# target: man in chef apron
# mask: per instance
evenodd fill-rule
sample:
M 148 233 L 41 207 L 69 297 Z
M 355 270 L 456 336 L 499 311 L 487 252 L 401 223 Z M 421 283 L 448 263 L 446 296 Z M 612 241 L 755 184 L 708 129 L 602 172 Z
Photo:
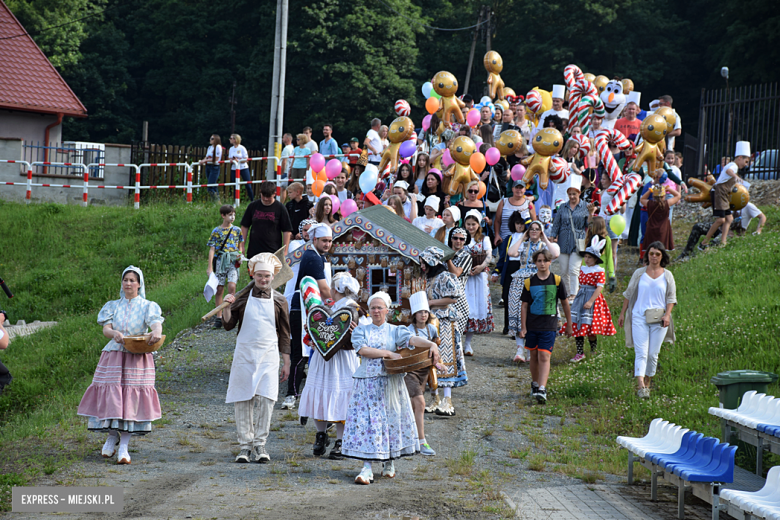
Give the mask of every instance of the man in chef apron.
M 303 334 L 303 325 L 305 318 L 305 309 L 302 304 L 300 293 L 300 284 L 302 279 L 307 276 L 314 278 L 317 282 L 323 302 L 331 299 L 330 284 L 330 265 L 324 255 L 330 250 L 332 242 L 332 230 L 328 225 L 320 223 L 310 226 L 309 235 L 313 247 L 304 252 L 299 263 L 298 275 L 295 279 L 295 292 L 291 300 L 290 320 L 292 331 L 291 356 L 291 374 L 288 384 L 287 396 L 282 405 L 282 409 L 294 409 L 296 400 L 301 394 L 305 367 L 308 359 L 308 355 L 302 342 Z M 306 424 L 307 418 L 301 417 L 301 423 Z
M 261 253 L 251 258 L 248 267 L 255 283 L 249 293 L 241 296 L 229 295 L 224 300 L 232 304 L 223 311 L 223 325 L 226 331 L 238 326 L 238 332 L 225 403 L 234 403 L 236 427 L 240 451 L 234 462 L 241 463 L 255 462 L 262 463 L 270 461 L 265 445 L 269 432 L 273 407 L 277 399 L 279 382 L 287 380 L 290 373 L 290 327 L 286 300 L 283 295 L 272 289 L 272 282 L 283 266 L 273 253 Z M 278 378 L 280 352 L 284 363 Z M 275 330 L 275 335 L 268 332 Z

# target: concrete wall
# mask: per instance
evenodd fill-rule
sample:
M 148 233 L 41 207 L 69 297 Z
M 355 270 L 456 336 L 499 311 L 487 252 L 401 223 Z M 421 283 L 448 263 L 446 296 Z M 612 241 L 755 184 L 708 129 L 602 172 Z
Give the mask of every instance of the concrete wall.
M 18 138 L 30 143 L 35 144 L 39 142 L 44 144 L 45 138 L 45 130 L 47 126 L 57 121 L 56 115 L 40 114 L 28 112 L 5 110 L 0 110 L 0 138 Z M 62 125 L 60 124 L 50 129 L 49 141 L 58 143 L 62 141 Z
M 32 202 L 48 202 L 81 204 L 83 191 L 78 188 L 32 187 Z M 102 189 L 89 189 L 88 199 L 90 204 L 101 205 L 125 205 L 132 201 L 132 190 Z M 131 173 L 135 169 L 127 167 L 105 167 L 104 179 L 90 179 L 90 185 L 128 186 L 134 184 L 134 176 L 131 182 Z M 17 138 L 0 138 L 0 160 L 21 160 L 23 141 Z M 0 163 L 0 183 L 9 182 L 26 183 L 24 165 Z M 131 149 L 129 145 L 106 144 L 106 156 L 105 160 L 106 164 L 129 163 Z M 48 176 L 33 173 L 33 183 L 69 184 L 79 186 L 84 185 L 81 177 Z M 9 186 L 0 184 L 0 199 L 22 202 L 26 199 L 26 186 Z

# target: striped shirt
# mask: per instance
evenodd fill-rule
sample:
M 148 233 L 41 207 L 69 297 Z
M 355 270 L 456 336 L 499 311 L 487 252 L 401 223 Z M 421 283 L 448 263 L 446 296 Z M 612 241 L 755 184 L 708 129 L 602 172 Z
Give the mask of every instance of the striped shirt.
M 561 254 L 570 254 L 574 252 L 579 253 L 575 238 L 572 234 L 572 228 L 570 220 L 573 220 L 573 226 L 577 235 L 577 238 L 584 239 L 587 231 L 589 215 L 586 202 L 581 200 L 572 212 L 569 203 L 564 203 L 559 207 L 554 219 L 550 237 L 555 238 L 557 236 Z

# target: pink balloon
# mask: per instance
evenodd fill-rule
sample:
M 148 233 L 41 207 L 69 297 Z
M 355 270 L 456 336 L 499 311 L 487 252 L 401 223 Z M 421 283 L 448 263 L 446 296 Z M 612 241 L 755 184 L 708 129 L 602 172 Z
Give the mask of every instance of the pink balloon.
M 330 159 L 325 166 L 326 174 L 329 180 L 333 180 L 342 170 L 342 163 L 337 159 Z
M 480 119 L 480 112 L 476 109 L 471 109 L 468 113 L 466 118 L 467 124 L 471 127 L 475 127 L 479 123 Z
M 511 170 L 511 178 L 515 181 L 522 179 L 526 172 L 526 168 L 520 164 L 516 164 Z
M 429 114 L 423 118 L 422 123 L 422 127 L 423 131 L 427 131 L 430 127 L 430 124 L 432 116 Z
M 311 156 L 310 164 L 312 171 L 317 172 L 321 171 L 325 165 L 325 159 L 323 155 L 319 153 L 316 153 Z
M 358 210 L 356 202 L 352 199 L 347 199 L 341 206 L 341 214 L 345 217 L 353 213 Z
M 338 211 L 340 207 L 340 200 L 338 196 L 339 195 L 329 195 L 330 198 L 332 202 L 332 208 L 331 213 L 335 215 Z
M 444 167 L 447 167 L 455 163 L 451 156 L 449 149 L 446 149 L 442 156 L 441 162 Z
M 500 161 L 501 157 L 500 151 L 495 147 L 491 147 L 486 151 L 485 156 L 487 163 L 492 166 L 496 164 Z

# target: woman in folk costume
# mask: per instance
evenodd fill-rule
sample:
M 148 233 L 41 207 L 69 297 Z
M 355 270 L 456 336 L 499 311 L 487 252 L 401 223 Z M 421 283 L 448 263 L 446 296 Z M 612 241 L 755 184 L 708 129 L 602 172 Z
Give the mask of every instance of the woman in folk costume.
M 592 238 L 591 244 L 579 254 L 585 259 L 585 264 L 581 268 L 579 275 L 579 289 L 571 306 L 572 331 L 576 341 L 578 353 L 571 361 L 576 363 L 586 357 L 581 353 L 584 345 L 584 337 L 587 336 L 593 353 L 597 351 L 597 335 L 610 336 L 617 334 L 613 324 L 611 314 L 606 301 L 602 293 L 606 280 L 605 269 L 598 264 L 604 264 L 601 256 L 607 241 L 597 235 Z M 564 323 L 562 331 L 566 330 L 566 324 Z
M 472 257 L 473 266 L 466 284 L 466 294 L 468 298 L 469 312 L 469 317 L 464 338 L 464 352 L 466 356 L 473 356 L 473 350 L 470 342 L 475 334 L 488 334 L 494 330 L 494 322 L 492 312 L 492 305 L 488 282 L 488 273 L 487 269 L 492 255 L 491 239 L 483 234 L 480 226 L 484 216 L 477 210 L 473 209 L 468 211 L 464 220 L 464 224 L 470 236 L 467 245 Z
M 384 462 L 382 476 L 391 478 L 395 476 L 394 459 L 415 454 L 420 450 L 419 439 L 409 395 L 402 374 L 388 375 L 382 359 L 399 359 L 398 348 L 431 347 L 431 355 L 435 354 L 435 343 L 420 337 L 413 336 L 407 327 L 387 324 L 386 317 L 391 305 L 391 299 L 387 293 L 380 291 L 369 297 L 368 304 L 371 323 L 357 326 L 352 333 L 352 344 L 363 361 L 355 373 L 345 428 L 342 450 L 343 456 L 363 460 L 365 465 L 355 479 L 355 483 L 367 485 L 373 482 L 372 461 Z
M 161 418 L 161 409 L 158 394 L 155 388 L 155 366 L 152 353 L 134 354 L 124 348 L 124 336 L 145 334 L 151 328 L 150 345 L 161 340 L 163 318 L 158 304 L 145 299 L 145 285 L 142 270 L 131 265 L 123 271 L 121 280 L 120 299 L 106 303 L 99 313 L 97 322 L 103 326 L 103 335 L 111 340 L 103 349 L 91 384 L 86 391 L 78 408 L 78 415 L 89 417 L 88 430 L 108 432 L 108 437 L 102 449 L 102 457 L 109 458 L 117 454 L 117 464 L 131 464 L 128 447 L 131 435 L 143 435 L 151 432 L 151 422 Z
M 223 313 L 223 327 L 229 331 L 238 325 L 238 332 L 225 403 L 234 403 L 236 427 L 240 451 L 234 462 L 243 463 L 251 462 L 264 463 L 271 460 L 265 448 L 270 426 L 272 410 L 278 396 L 279 381 L 286 381 L 290 373 L 290 326 L 286 300 L 283 295 L 272 289 L 272 281 L 282 268 L 281 262 L 273 253 L 261 253 L 251 258 L 247 265 L 255 283 L 250 292 L 237 298 L 229 294 L 224 300 L 232 304 Z M 285 362 L 278 377 L 280 352 Z
M 443 389 L 444 398 L 436 406 L 434 411 L 437 415 L 454 416 L 455 412 L 451 397 L 451 388 L 465 386 L 468 380 L 461 340 L 461 334 L 457 326 L 458 314 L 456 303 L 463 295 L 463 288 L 457 277 L 447 270 L 447 265 L 443 263 L 444 253 L 439 247 L 428 247 L 420 254 L 421 266 L 427 278 L 427 295 L 432 314 L 439 320 L 439 334 L 441 343 L 438 350 L 441 357 L 442 370 L 438 372 L 438 386 Z M 433 401 L 439 400 L 437 394 Z
M 329 455 L 330 459 L 339 460 L 343 458 L 341 452 L 344 429 L 353 383 L 353 375 L 359 365 L 357 356 L 351 345 L 347 348 L 342 347 L 327 361 L 317 351 L 310 354 L 307 382 L 301 395 L 298 414 L 302 417 L 314 418 L 317 431 L 315 442 L 313 446 L 313 454 L 318 457 L 323 455 L 330 443 L 326 430 L 328 422 L 335 423 L 337 438 Z M 339 272 L 333 278 L 333 311 L 351 306 L 357 312 L 359 306 L 356 300 L 360 289 L 359 282 L 347 272 Z M 357 323 L 353 322 L 352 326 L 356 327 Z

